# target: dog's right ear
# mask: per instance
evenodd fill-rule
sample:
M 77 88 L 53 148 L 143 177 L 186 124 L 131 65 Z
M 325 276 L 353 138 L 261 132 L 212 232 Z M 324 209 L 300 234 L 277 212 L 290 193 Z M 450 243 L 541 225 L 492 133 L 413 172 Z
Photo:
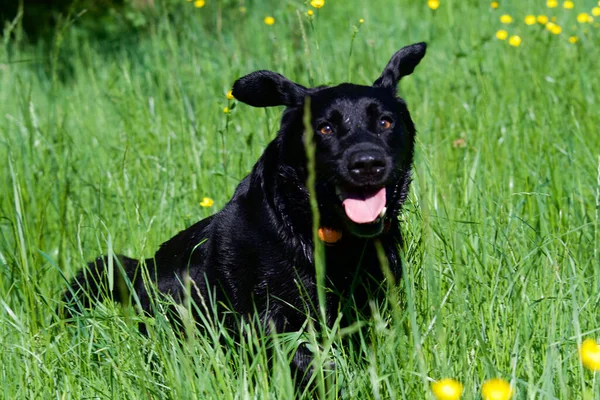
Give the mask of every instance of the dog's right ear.
M 260 70 L 247 75 L 239 79 L 234 83 L 232 93 L 235 99 L 252 106 L 257 107 L 266 107 L 284 105 L 290 107 L 301 105 L 308 94 L 309 90 L 303 86 L 295 83 L 275 72 L 264 70 Z

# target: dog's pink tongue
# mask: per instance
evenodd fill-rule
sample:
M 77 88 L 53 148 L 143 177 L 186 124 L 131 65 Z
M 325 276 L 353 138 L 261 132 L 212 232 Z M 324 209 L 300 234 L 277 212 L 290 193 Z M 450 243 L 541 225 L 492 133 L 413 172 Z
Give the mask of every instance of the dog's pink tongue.
M 385 206 L 386 202 L 386 191 L 384 187 L 375 192 L 361 193 L 348 193 L 342 204 L 349 219 L 356 223 L 360 224 L 369 223 L 375 221 Z

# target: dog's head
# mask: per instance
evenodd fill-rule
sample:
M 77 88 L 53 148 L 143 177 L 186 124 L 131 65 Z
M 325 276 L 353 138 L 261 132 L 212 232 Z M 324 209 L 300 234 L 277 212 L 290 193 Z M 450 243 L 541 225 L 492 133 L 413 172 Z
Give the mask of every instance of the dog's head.
M 343 225 L 354 235 L 364 237 L 375 237 L 383 231 L 386 212 L 394 216 L 406 195 L 413 156 L 415 128 L 405 103 L 396 93 L 397 85 L 401 78 L 412 73 L 425 54 L 426 46 L 423 42 L 400 49 L 391 59 L 378 79 L 370 87 L 346 83 L 331 87 L 307 88 L 291 81 L 279 74 L 269 71 L 257 71 L 241 78 L 234 83 L 233 94 L 237 100 L 256 107 L 286 105 L 282 121 L 280 133 L 292 149 L 295 159 L 305 162 L 302 144 L 304 104 L 310 98 L 311 120 L 316 145 L 317 195 L 323 219 L 330 225 Z

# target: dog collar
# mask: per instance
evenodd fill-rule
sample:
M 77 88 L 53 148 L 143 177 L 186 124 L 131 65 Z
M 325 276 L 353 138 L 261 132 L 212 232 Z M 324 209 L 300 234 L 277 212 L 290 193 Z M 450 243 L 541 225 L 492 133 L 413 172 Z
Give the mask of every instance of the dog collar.
M 321 226 L 318 230 L 318 238 L 326 244 L 328 245 L 332 245 L 336 243 L 341 240 L 342 236 L 342 231 L 331 228 Z M 391 220 L 387 217 L 384 222 L 383 233 L 387 233 L 391 226 Z
M 342 237 L 342 231 L 326 227 L 320 227 L 318 230 L 318 238 L 326 244 L 332 245 L 339 241 Z

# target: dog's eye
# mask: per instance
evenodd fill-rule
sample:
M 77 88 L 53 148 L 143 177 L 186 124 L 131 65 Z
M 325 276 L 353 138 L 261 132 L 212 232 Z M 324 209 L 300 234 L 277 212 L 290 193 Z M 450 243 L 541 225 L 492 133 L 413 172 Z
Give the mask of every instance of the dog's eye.
M 319 128 L 319 132 L 325 135 L 328 135 L 333 133 L 333 128 L 328 124 L 322 124 Z
M 392 122 L 389 118 L 385 117 L 382 117 L 379 122 L 379 126 L 383 129 L 388 129 L 391 127 L 392 123 Z

